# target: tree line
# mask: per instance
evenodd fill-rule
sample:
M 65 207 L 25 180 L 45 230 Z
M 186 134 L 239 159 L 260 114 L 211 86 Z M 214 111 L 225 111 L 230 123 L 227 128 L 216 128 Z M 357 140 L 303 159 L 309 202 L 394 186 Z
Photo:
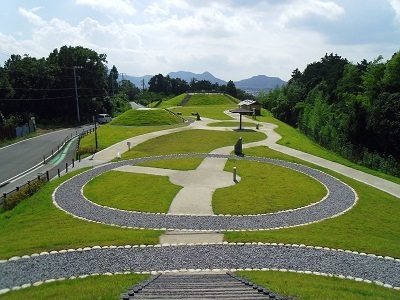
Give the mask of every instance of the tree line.
M 172 78 L 168 75 L 163 77 L 162 73 L 154 76 L 149 80 L 148 85 L 149 85 L 148 90 L 150 92 L 161 94 L 168 96 L 173 95 L 177 95 L 188 92 L 207 92 L 226 93 L 232 96 L 242 100 L 247 99 L 254 99 L 253 95 L 249 94 L 242 90 L 237 88 L 232 80 L 228 80 L 227 84 L 220 85 L 216 82 L 217 83 L 212 83 L 208 80 L 198 80 L 192 77 L 189 83 L 181 78 Z
M 5 125 L 16 126 L 27 122 L 33 116 L 41 124 L 71 124 L 91 122 L 94 115 L 101 113 L 106 113 L 115 116 L 131 108 L 129 102 L 133 101 L 146 105 L 153 101 L 167 98 L 187 92 L 193 91 L 206 91 L 225 92 L 240 99 L 254 98 L 240 89 L 236 89 L 235 84 L 231 81 L 224 85 L 194 78 L 189 83 L 179 78 L 172 78 L 159 74 L 152 77 L 148 83 L 148 89 L 141 90 L 128 80 L 118 81 L 119 73 L 115 65 L 111 69 L 107 68 L 107 55 L 98 53 L 93 50 L 79 46 L 63 46 L 59 49 L 55 49 L 45 58 L 38 59 L 27 55 L 12 55 L 0 69 L 0 127 Z
M 319 61 L 308 64 L 303 72 L 295 68 L 287 85 L 268 92 L 262 92 L 257 99 L 277 118 L 295 127 L 312 139 L 325 147 L 334 151 L 359 164 L 400 177 L 400 52 L 396 52 L 388 61 L 384 62 L 381 56 L 372 61 L 363 60 L 358 63 L 353 63 L 335 54 L 326 55 Z
M 46 122 L 71 123 L 80 119 L 80 123 L 92 121 L 92 117 L 97 113 L 104 113 L 117 114 L 130 108 L 129 101 L 139 90 L 126 81 L 118 83 L 118 71 L 115 66 L 109 71 L 106 65 L 108 56 L 80 46 L 72 47 L 64 46 L 52 51 L 47 58 L 38 59 L 27 55 L 13 55 L 4 63 L 4 67 L 0 67 L 0 125 L 15 125 L 25 122 L 33 116 L 39 121 Z

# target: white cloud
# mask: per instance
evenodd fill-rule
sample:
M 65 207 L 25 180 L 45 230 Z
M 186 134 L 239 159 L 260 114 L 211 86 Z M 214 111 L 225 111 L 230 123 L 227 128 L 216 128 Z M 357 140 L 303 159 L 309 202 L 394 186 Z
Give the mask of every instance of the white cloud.
M 163 7 L 158 4 L 158 3 L 154 3 L 150 5 L 144 10 L 144 14 L 147 15 L 154 17 L 161 16 L 167 16 L 169 13 L 169 8 L 166 6 Z
M 124 15 L 133 15 L 136 11 L 136 10 L 131 0 L 111 0 L 113 1 L 107 0 L 76 0 L 76 3 L 80 5 L 86 5 L 91 7 L 92 9 L 107 13 L 112 13 Z
M 38 7 L 30 10 L 23 8 L 19 9 L 18 29 L 7 33 L 0 31 L 0 42 L 3 49 L 16 49 L 20 54 L 28 53 L 32 56 L 39 57 L 47 56 L 53 49 L 66 45 L 86 47 L 105 54 L 110 65 L 116 65 L 119 71 L 131 75 L 155 74 L 181 70 L 185 70 L 199 73 L 208 71 L 225 80 L 238 80 L 259 74 L 280 77 L 287 81 L 295 68 L 303 70 L 307 64 L 318 60 L 326 53 L 336 53 L 355 62 L 360 61 L 364 58 L 371 60 L 381 54 L 386 58 L 391 56 L 398 48 L 399 33 L 393 23 L 393 9 L 399 9 L 399 0 L 387 0 L 383 9 L 380 0 L 363 1 L 359 0 L 258 0 L 246 1 L 234 0 L 206 1 L 186 0 L 114 1 L 74 0 L 79 6 L 79 16 L 70 17 L 77 9 L 76 5 L 64 5 L 66 12 L 56 18 L 49 5 L 44 11 Z M 374 39 L 369 27 L 374 27 L 379 40 Z M 366 36 L 363 40 L 353 38 L 358 36 Z M 125 4 L 132 10 L 126 9 L 120 11 Z M 376 22 L 366 27 L 366 22 L 372 21 Z M 23 32 L 22 36 L 17 35 L 19 31 Z M 119 14 L 110 17 L 112 13 Z
M 26 18 L 27 18 L 30 23 L 36 26 L 43 26 L 47 23 L 41 17 L 33 13 L 41 8 L 37 7 L 31 10 L 27 10 L 24 8 L 19 8 L 19 13 Z
M 280 25 L 284 26 L 292 21 L 297 19 L 301 19 L 312 16 L 317 16 L 326 18 L 330 20 L 334 20 L 345 12 L 344 8 L 343 8 L 332 1 L 310 0 L 297 0 L 292 3 L 285 5 L 284 12 L 281 13 L 279 20 Z
M 397 21 L 399 21 L 400 23 L 400 0 L 390 0 L 390 4 L 396 13 L 396 17 Z

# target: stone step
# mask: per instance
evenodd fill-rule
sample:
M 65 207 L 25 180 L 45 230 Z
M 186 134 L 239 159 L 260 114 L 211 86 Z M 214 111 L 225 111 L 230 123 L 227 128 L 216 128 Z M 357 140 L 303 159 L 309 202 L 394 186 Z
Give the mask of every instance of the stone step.
M 264 288 L 256 285 L 246 280 L 231 273 L 188 273 L 175 273 L 159 274 L 146 281 L 131 288 L 125 293 L 121 295 L 121 299 L 125 300 L 132 299 L 222 299 L 285 299 L 277 297 Z
M 180 106 L 185 106 L 190 99 L 192 95 L 187 94 L 183 100 L 179 105 Z
M 167 231 L 166 233 L 160 236 L 160 244 L 177 244 L 184 243 L 182 244 L 199 243 L 222 243 L 224 239 L 224 235 L 220 233 L 212 232 L 204 232 L 182 231 Z

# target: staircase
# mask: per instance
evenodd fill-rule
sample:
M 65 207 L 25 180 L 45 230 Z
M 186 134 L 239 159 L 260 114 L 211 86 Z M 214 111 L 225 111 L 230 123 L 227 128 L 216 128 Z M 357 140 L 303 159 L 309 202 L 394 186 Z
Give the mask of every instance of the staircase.
M 188 94 L 187 94 L 183 100 L 179 105 L 180 106 L 185 106 L 188 102 L 190 99 L 192 95 Z
M 159 274 L 154 276 L 148 280 L 128 289 L 127 293 L 121 294 L 121 299 L 125 300 L 134 299 L 240 299 L 289 299 L 276 296 L 263 287 L 256 285 L 232 273 L 169 273 L 165 274 Z

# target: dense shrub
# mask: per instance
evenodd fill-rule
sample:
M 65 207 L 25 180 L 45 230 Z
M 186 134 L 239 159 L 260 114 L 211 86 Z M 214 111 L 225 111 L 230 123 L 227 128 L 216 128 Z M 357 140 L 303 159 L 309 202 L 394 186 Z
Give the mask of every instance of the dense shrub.
M 18 191 L 11 194 L 10 196 L 6 197 L 3 201 L 3 209 L 6 210 L 11 210 L 21 202 L 27 198 L 31 196 L 36 192 L 45 184 L 46 180 L 45 179 L 41 179 L 30 183 L 26 185 Z
M 80 157 L 85 157 L 89 155 L 94 154 L 96 151 L 95 146 L 91 145 L 86 145 L 88 146 L 79 146 L 78 155 Z

